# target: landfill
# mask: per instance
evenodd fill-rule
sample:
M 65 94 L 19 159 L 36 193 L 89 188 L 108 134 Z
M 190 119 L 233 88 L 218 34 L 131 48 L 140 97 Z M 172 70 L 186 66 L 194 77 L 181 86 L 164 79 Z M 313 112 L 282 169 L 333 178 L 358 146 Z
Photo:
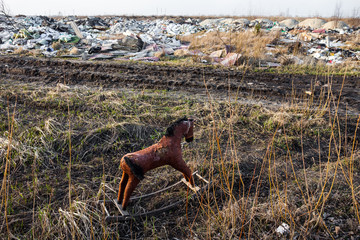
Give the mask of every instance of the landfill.
M 234 47 L 224 44 L 224 48 L 210 53 L 205 53 L 200 50 L 188 49 L 191 43 L 179 40 L 179 36 L 187 36 L 199 33 L 198 38 L 204 36 L 209 32 L 229 32 L 256 31 L 267 34 L 275 31 L 279 32 L 279 39 L 276 43 L 267 45 L 266 62 L 265 66 L 272 67 L 278 67 L 290 61 L 284 61 L 284 56 L 275 56 L 272 51 L 281 45 L 301 47 L 303 55 L 330 65 L 343 63 L 347 61 L 359 62 L 360 58 L 360 41 L 350 42 L 346 40 L 360 35 L 360 26 L 351 27 L 341 21 L 327 21 L 317 18 L 304 20 L 300 22 L 295 19 L 287 19 L 279 22 L 263 18 L 251 20 L 244 18 L 211 18 L 203 20 L 199 18 L 171 17 L 140 19 L 128 17 L 84 17 L 70 16 L 53 18 L 45 16 L 10 16 L 0 15 L 0 54 L 25 54 L 48 57 L 78 58 L 84 60 L 106 60 L 110 59 L 121 60 L 154 61 L 160 61 L 165 58 L 199 57 L 200 62 L 206 64 L 216 64 L 226 66 L 233 66 L 238 63 L 241 56 Z M 309 62 L 291 53 L 285 58 L 296 64 L 303 64 Z

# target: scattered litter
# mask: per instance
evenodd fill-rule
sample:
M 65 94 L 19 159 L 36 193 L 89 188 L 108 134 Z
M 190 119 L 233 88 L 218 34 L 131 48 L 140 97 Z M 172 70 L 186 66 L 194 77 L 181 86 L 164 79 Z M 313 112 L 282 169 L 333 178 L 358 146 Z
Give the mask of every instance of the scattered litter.
M 91 47 L 88 51 L 88 54 L 99 53 L 101 51 L 101 47 L 99 46 L 95 46 Z
M 276 229 L 276 233 L 279 233 L 281 235 L 288 234 L 290 232 L 290 228 L 288 224 L 284 223 L 283 223 Z
M 253 32 L 255 27 L 267 35 L 275 31 L 279 36 L 277 40 L 266 47 L 265 59 L 261 59 L 261 66 L 276 67 L 290 63 L 301 64 L 309 63 L 305 58 L 309 57 L 316 61 L 322 61 L 327 64 L 338 64 L 348 60 L 358 61 L 360 57 L 360 51 L 355 48 L 348 47 L 350 43 L 345 42 L 344 35 L 349 36 L 359 34 L 359 30 L 350 27 L 342 21 L 334 21 L 326 22 L 317 18 L 305 20 L 301 22 L 294 19 L 288 19 L 278 22 L 263 18 L 253 20 L 230 18 L 206 19 L 202 21 L 196 18 L 155 19 L 139 20 L 123 17 L 84 17 L 68 16 L 56 19 L 44 16 L 21 16 L 5 18 L 0 17 L 0 51 L 6 53 L 25 54 L 29 52 L 39 52 L 48 57 L 78 57 L 84 60 L 117 59 L 122 59 L 148 61 L 158 61 L 165 56 L 186 57 L 197 56 L 199 61 L 208 64 L 220 64 L 226 66 L 233 66 L 238 64 L 241 56 L 235 47 L 224 42 L 224 46 L 218 46 L 208 51 L 189 49 L 189 42 L 181 42 L 179 36 L 186 36 L 197 33 L 195 39 L 204 37 L 208 32 L 249 31 Z M 280 57 L 277 53 L 284 48 L 286 53 Z
M 83 36 L 76 24 L 75 22 L 71 22 L 70 25 L 74 31 L 77 37 L 79 37 L 81 40 L 83 37 Z

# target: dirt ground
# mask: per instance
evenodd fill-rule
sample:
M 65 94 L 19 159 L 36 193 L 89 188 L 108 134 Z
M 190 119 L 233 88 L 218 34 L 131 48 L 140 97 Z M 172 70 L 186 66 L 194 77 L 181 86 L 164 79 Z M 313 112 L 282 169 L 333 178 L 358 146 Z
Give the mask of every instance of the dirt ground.
M 316 98 L 323 94 L 327 94 L 330 84 L 334 95 L 338 95 L 340 90 L 342 89 L 342 108 L 347 107 L 349 112 L 356 115 L 360 112 L 360 82 L 358 76 L 346 76 L 343 89 L 341 88 L 343 81 L 343 76 L 323 76 L 305 75 L 275 74 L 260 72 L 248 72 L 208 67 L 193 67 L 171 66 L 129 62 L 116 63 L 112 62 L 91 62 L 11 56 L 0 56 L 0 72 L 2 77 L 27 82 L 43 82 L 47 84 L 54 84 L 59 83 L 87 85 L 91 86 L 116 87 L 163 89 L 170 91 L 182 90 L 191 93 L 201 94 L 205 92 L 205 85 L 211 92 L 219 95 L 226 94 L 229 89 L 237 92 L 242 97 L 257 95 L 269 105 L 275 105 L 279 102 L 293 99 L 298 100 L 306 92 L 311 92 Z
M 7 179 L 7 219 L 1 206 L 0 238 L 12 233 L 16 237 L 27 239 L 69 239 L 75 235 L 76 239 L 226 239 L 238 238 L 269 239 L 327 239 L 332 238 L 349 239 L 360 235 L 358 207 L 359 163 L 357 120 L 360 110 L 360 82 L 357 77 L 301 75 L 279 74 L 208 67 L 190 67 L 129 62 L 92 62 L 10 56 L 0 56 L 0 141 L 1 179 Z M 156 142 L 170 123 L 185 114 L 197 117 L 194 143 L 184 146 L 183 153 L 189 166 L 213 182 L 208 192 L 198 199 L 189 200 L 187 204 L 158 216 L 131 222 L 106 224 L 102 210 L 96 203 L 100 198 L 115 198 L 121 172 L 117 164 L 123 154 L 141 149 Z M 167 166 L 149 173 L 133 195 L 146 194 L 173 184 L 181 178 L 181 174 Z M 136 212 L 156 209 L 187 197 L 186 188 L 178 187 L 146 202 L 132 202 L 129 208 Z M 280 235 L 274 230 L 285 221 L 291 226 L 287 235 Z M 10 155 L 6 155 L 10 131 L 13 135 Z M 8 161 L 10 174 L 5 177 L 4 170 Z M 337 100 L 341 91 L 341 100 L 337 111 Z M 73 205 L 69 208 L 69 196 Z

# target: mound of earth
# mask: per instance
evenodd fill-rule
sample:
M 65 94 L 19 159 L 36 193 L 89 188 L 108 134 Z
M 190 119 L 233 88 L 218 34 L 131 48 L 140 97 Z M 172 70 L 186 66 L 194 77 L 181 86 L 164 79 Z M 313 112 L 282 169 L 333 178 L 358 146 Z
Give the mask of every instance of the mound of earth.
M 325 29 L 327 30 L 332 29 L 346 29 L 350 27 L 344 22 L 342 21 L 331 21 L 329 22 L 328 22 L 321 27 Z
M 303 21 L 298 24 L 299 27 L 308 27 L 312 29 L 322 28 L 321 27 L 327 22 L 322 19 L 315 18 L 313 19 L 307 19 Z
M 284 20 L 278 23 L 282 26 L 284 26 L 288 28 L 295 28 L 299 23 L 300 22 L 294 19 L 288 19 Z

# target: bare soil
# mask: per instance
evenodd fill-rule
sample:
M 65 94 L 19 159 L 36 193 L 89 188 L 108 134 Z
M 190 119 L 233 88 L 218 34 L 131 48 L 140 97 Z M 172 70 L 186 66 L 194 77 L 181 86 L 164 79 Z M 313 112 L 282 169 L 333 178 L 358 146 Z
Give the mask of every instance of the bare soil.
M 225 94 L 230 90 L 237 91 L 243 97 L 250 95 L 259 97 L 259 100 L 265 100 L 269 104 L 281 101 L 298 100 L 307 92 L 311 92 L 316 98 L 327 94 L 329 87 L 335 96 L 342 90 L 342 99 L 340 108 L 347 108 L 348 112 L 355 114 L 360 113 L 360 82 L 358 76 L 346 76 L 345 81 L 343 76 L 322 76 L 306 75 L 276 74 L 260 72 L 247 72 L 221 68 L 203 67 L 189 67 L 127 62 L 94 62 L 71 60 L 51 59 L 11 56 L 0 56 L 0 73 L 2 77 L 27 82 L 42 82 L 49 84 L 64 83 L 73 85 L 77 84 L 93 86 L 138 88 L 163 89 L 171 91 L 186 91 L 192 94 L 204 93 L 205 85 L 212 93 Z M 342 88 L 343 79 L 344 87 Z

